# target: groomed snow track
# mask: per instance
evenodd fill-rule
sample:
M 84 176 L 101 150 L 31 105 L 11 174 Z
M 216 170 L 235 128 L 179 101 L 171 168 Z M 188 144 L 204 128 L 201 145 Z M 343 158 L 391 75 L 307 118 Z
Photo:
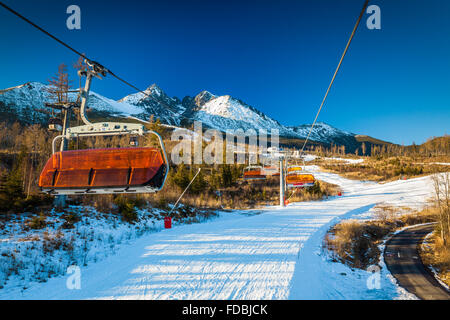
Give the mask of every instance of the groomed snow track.
M 252 214 L 234 212 L 221 214 L 219 218 L 204 223 L 178 226 L 139 238 L 132 246 L 124 246 L 117 254 L 97 263 L 81 268 L 81 290 L 68 290 L 66 286 L 67 277 L 54 278 L 43 284 L 34 284 L 25 291 L 16 290 L 0 291 L 0 299 L 305 299 L 391 299 L 399 296 L 398 288 L 383 275 L 382 290 L 368 290 L 365 284 L 367 276 L 366 271 L 356 271 L 350 275 L 350 269 L 340 264 L 329 262 L 321 251 L 322 239 L 329 227 L 343 218 L 358 217 L 365 214 L 378 203 L 421 207 L 431 194 L 431 183 L 429 177 L 380 184 L 346 180 L 334 174 L 316 172 L 317 179 L 341 185 L 345 195 L 326 200 L 291 204 L 285 208 L 269 207 Z M 310 166 L 311 171 L 317 171 L 318 167 Z

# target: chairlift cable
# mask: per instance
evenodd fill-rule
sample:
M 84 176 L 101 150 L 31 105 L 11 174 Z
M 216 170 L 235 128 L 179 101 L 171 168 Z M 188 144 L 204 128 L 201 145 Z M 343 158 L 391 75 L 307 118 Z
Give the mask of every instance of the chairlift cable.
M 351 43 L 355 33 L 359 25 L 363 15 L 367 7 L 369 0 L 365 0 L 365 2 L 356 23 L 351 34 L 343 53 L 338 64 L 328 88 L 319 108 L 314 120 L 307 137 L 303 145 L 300 153 L 300 157 L 303 155 L 304 149 L 309 138 L 315 125 L 322 108 L 324 104 L 338 72 L 341 66 L 341 65 Z
M 363 15 L 367 7 L 369 0 L 365 0 L 365 2 L 355 25 L 350 36 L 340 60 L 331 80 L 324 97 L 321 103 L 317 113 L 306 138 L 304 142 L 299 156 L 303 161 L 303 165 L 305 168 L 305 161 L 303 157 L 304 150 L 307 143 L 321 111 L 332 86 L 346 54 L 354 36 L 359 25 Z M 310 179 L 309 175 L 313 177 L 308 183 L 315 183 L 315 179 L 313 175 L 308 173 L 299 174 L 305 179 Z M 295 192 L 289 197 L 288 201 L 292 196 L 293 196 Z M 295 188 L 295 184 L 291 187 Z M 288 172 L 285 173 L 288 175 Z M 297 159 L 296 162 L 297 164 Z
M 110 70 L 99 63 L 90 59 L 84 54 L 74 48 L 50 33 L 30 20 L 25 17 L 2 2 L 0 0 L 0 6 L 4 7 L 7 10 L 45 34 L 73 52 L 77 55 L 94 64 L 102 68 L 106 72 L 128 86 L 141 93 L 148 97 L 157 103 L 170 108 L 167 104 L 161 101 L 156 100 L 155 98 L 124 79 L 120 77 L 115 74 Z
M 160 191 L 164 185 L 168 174 L 169 166 L 164 144 L 160 135 L 152 130 L 143 130 L 142 125 L 130 124 L 123 127 L 121 123 L 116 123 L 117 128 L 110 130 L 104 130 L 105 123 L 92 124 L 92 131 L 86 132 L 84 126 L 72 127 L 70 133 L 78 138 L 80 135 L 87 136 L 121 135 L 135 133 L 141 135 L 148 133 L 156 135 L 159 141 L 161 150 L 154 148 L 130 148 L 126 149 L 114 148 L 105 153 L 102 149 L 67 151 L 72 153 L 72 157 L 62 157 L 62 152 L 55 152 L 55 142 L 59 139 L 65 139 L 68 135 L 65 129 L 62 130 L 64 134 L 56 136 L 52 143 L 52 157 L 48 160 L 41 173 L 39 180 L 39 186 L 42 192 L 55 195 L 107 194 L 124 193 L 148 193 Z M 4 8 L 45 34 L 84 59 L 85 63 L 92 69 L 85 72 L 87 88 L 85 92 L 89 92 L 90 83 L 92 76 L 103 77 L 108 73 L 147 96 L 156 101 L 153 97 L 142 91 L 130 83 L 119 77 L 106 68 L 67 44 L 0 1 L 0 6 Z M 142 169 L 139 174 L 132 174 L 135 167 Z M 86 94 L 82 103 L 82 108 L 86 105 Z M 85 178 L 88 171 L 88 184 Z
M 8 6 L 2 2 L 0 0 L 0 6 L 4 7 L 4 8 L 23 20 L 25 21 L 45 34 L 61 44 L 78 55 L 81 56 L 86 59 L 92 61 L 86 57 L 86 56 L 67 44 L 51 34 L 42 28 L 25 17 Z

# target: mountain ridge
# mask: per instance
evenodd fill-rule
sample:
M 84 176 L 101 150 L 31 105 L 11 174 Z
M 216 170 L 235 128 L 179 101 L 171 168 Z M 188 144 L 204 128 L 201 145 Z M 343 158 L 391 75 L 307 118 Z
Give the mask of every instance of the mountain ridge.
M 163 123 L 173 126 L 189 127 L 195 121 L 202 121 L 204 128 L 212 128 L 224 132 L 233 131 L 238 129 L 259 131 L 265 129 L 269 135 L 272 130 L 278 130 L 280 137 L 300 139 L 306 139 L 311 125 L 307 124 L 295 126 L 286 126 L 255 108 L 238 99 L 228 95 L 219 96 L 205 90 L 194 96 L 186 96 L 182 99 L 175 97 L 170 97 L 156 84 L 152 84 L 143 92 L 133 93 L 118 100 L 113 100 L 92 91 L 90 93 L 88 107 L 105 113 L 113 117 L 135 117 L 142 120 L 148 120 L 152 114 Z M 47 91 L 48 86 L 39 82 L 29 82 L 18 86 L 0 90 L 0 101 L 4 106 L 3 113 L 16 114 L 18 120 L 25 122 L 45 122 L 45 117 L 35 109 L 45 109 L 45 102 L 50 101 L 50 95 Z M 340 144 L 348 146 L 350 151 L 356 149 L 360 144 L 357 139 L 359 135 L 341 130 L 322 122 L 317 122 L 311 134 L 310 139 L 325 145 Z M 69 93 L 69 99 L 75 101 L 77 93 Z

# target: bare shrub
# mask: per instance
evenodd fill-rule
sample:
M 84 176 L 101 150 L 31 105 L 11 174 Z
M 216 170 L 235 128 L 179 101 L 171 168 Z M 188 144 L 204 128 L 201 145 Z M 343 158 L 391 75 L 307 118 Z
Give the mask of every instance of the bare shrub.
M 47 224 L 46 221 L 46 217 L 42 212 L 39 216 L 35 216 L 28 220 L 26 223 L 27 226 L 32 229 L 41 229 L 45 228 Z
M 446 284 L 450 286 L 450 249 L 448 245 L 445 245 L 443 241 L 439 235 L 439 232 L 435 232 L 432 236 L 428 238 L 426 242 L 420 248 L 421 259 L 425 265 L 432 266 L 434 270 L 438 273 L 439 279 L 446 283 Z
M 442 174 L 436 174 L 432 177 L 435 194 L 435 205 L 438 210 L 439 214 L 438 219 L 438 223 L 439 233 L 444 245 L 449 245 L 450 229 L 450 173 L 447 172 Z
M 377 262 L 380 252 L 377 245 L 379 240 L 392 230 L 388 227 L 383 227 L 378 225 L 365 223 L 355 220 L 347 220 L 335 226 L 327 235 L 325 239 L 326 247 L 333 252 L 335 260 L 343 262 L 354 268 L 358 268 L 365 269 L 369 266 Z
M 436 211 L 431 208 L 427 208 L 420 212 L 415 212 L 410 214 L 396 215 L 397 208 L 385 207 L 381 207 L 377 212 L 377 219 L 368 221 L 346 220 L 332 227 L 328 232 L 324 240 L 324 247 L 328 249 L 332 256 L 334 261 L 339 261 L 351 267 L 365 269 L 370 265 L 377 263 L 381 253 L 378 246 L 387 235 L 402 227 L 422 223 L 433 222 L 436 218 Z
M 374 208 L 375 210 L 374 216 L 376 220 L 379 220 L 385 223 L 388 221 L 393 219 L 398 211 L 398 208 L 395 208 L 391 206 L 377 206 Z
M 342 192 L 339 186 L 322 181 L 316 181 L 313 187 L 310 188 L 293 190 L 290 197 L 288 197 L 290 202 L 299 202 L 306 201 L 321 200 L 330 196 L 335 196 Z

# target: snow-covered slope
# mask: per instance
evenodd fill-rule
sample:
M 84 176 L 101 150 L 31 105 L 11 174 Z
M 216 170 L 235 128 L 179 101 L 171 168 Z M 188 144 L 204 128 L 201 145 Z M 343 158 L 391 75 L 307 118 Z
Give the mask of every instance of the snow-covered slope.
M 125 102 L 118 102 L 91 91 L 89 97 L 89 106 L 99 111 L 103 111 L 111 113 L 118 115 L 122 115 L 126 116 L 131 115 L 137 115 L 143 111 L 140 108 L 132 104 L 129 104 Z
M 406 299 L 412 297 L 392 282 L 389 271 L 383 267 L 380 272 L 380 290 L 368 288 L 367 282 L 372 272 L 351 269 L 342 264 L 331 262 L 326 253 L 322 251 L 322 239 L 331 226 L 343 219 L 366 219 L 374 214 L 374 207 L 379 204 L 420 209 L 433 192 L 431 177 L 425 177 L 382 184 L 349 180 L 332 173 L 318 172 L 315 165 L 307 169 L 316 173 L 317 179 L 340 185 L 344 192 L 343 196 L 321 201 L 302 202 L 289 204 L 286 208 L 270 207 L 255 210 L 253 215 L 230 211 L 216 219 L 201 224 L 175 225 L 173 229 L 147 234 L 136 240 L 129 246 L 122 245 L 115 255 L 81 268 L 81 290 L 68 290 L 66 285 L 69 275 L 52 278 L 47 283 L 33 283 L 24 291 L 21 287 L 0 289 L 0 299 L 190 299 L 194 300 L 209 299 L 361 299 Z

